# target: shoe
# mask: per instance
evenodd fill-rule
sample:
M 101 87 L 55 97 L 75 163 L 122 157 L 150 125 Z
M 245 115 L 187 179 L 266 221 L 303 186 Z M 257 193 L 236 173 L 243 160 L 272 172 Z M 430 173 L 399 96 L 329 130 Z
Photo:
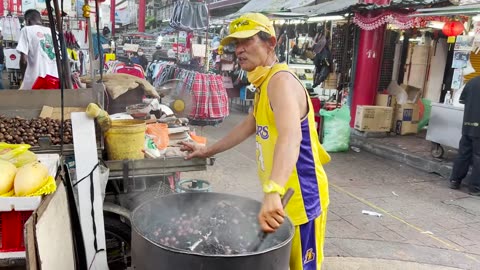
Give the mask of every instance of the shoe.
M 450 187 L 452 189 L 459 189 L 461 184 L 461 181 L 455 180 L 450 180 L 449 188 Z
M 469 190 L 469 192 L 468 193 L 473 196 L 480 196 L 480 190 Z

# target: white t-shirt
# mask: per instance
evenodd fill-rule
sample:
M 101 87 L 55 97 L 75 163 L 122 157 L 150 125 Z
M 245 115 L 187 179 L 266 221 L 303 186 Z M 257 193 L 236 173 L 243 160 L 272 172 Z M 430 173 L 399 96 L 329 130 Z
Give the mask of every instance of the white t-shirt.
M 25 26 L 21 31 L 19 41 L 16 49 L 21 53 L 24 53 L 27 57 L 27 66 L 21 89 L 30 90 L 38 77 L 45 77 L 47 74 L 58 78 L 58 74 L 53 41 L 50 28 L 38 25 L 33 25 L 31 26 Z
M 18 41 L 19 36 L 21 27 L 20 23 L 18 18 L 16 17 L 6 16 L 8 17 L 4 17 L 0 18 L 0 26 L 2 27 L 2 31 L 3 39 L 7 41 Z

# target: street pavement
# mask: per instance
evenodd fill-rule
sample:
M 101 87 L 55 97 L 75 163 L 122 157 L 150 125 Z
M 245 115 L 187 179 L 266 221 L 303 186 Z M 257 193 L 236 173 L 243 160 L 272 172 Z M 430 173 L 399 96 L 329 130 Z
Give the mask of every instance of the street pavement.
M 461 269 L 480 269 L 480 198 L 471 196 L 463 191 L 449 190 L 446 179 L 436 175 L 425 173 L 411 167 L 383 158 L 362 151 L 358 153 L 354 152 L 332 154 L 332 161 L 325 166 L 329 178 L 331 203 L 329 208 L 325 249 L 326 260 L 323 269 L 329 270 L 372 269 L 427 269 L 438 270 Z M 216 164 L 204 172 L 183 173 L 182 178 L 207 179 L 212 185 L 212 191 L 230 193 L 261 200 L 262 192 L 256 175 L 255 148 L 253 137 L 229 151 L 217 155 Z M 245 114 L 233 111 L 223 123 L 216 127 L 197 128 L 197 133 L 207 137 L 210 145 L 227 134 L 229 130 L 242 120 Z M 381 217 L 363 214 L 364 210 L 379 213 Z

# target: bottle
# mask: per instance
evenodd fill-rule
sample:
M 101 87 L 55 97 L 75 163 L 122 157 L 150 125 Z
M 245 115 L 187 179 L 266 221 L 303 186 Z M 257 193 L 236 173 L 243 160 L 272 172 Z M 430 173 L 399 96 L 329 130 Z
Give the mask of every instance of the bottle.
M 447 91 L 444 101 L 444 104 L 448 104 L 447 105 L 451 104 L 450 99 L 451 101 L 451 91 Z

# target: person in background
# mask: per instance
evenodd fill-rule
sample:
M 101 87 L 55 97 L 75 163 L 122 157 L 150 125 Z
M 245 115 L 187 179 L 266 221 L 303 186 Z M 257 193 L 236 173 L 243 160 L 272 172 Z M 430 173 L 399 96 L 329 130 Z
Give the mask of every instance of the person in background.
M 138 59 L 139 63 L 145 71 L 147 69 L 149 61 L 148 60 L 144 54 L 144 52 L 142 48 L 139 48 L 137 54 Z
M 5 65 L 5 57 L 3 45 L 3 37 L 0 29 L 0 89 L 4 89 L 3 80 L 3 72 Z
M 166 51 L 162 50 L 162 46 L 158 45 L 156 46 L 156 50 L 152 57 L 152 61 L 158 61 L 168 57 Z
M 253 111 L 225 137 L 209 147 L 183 142 L 182 150 L 190 152 L 187 158 L 212 156 L 232 148 L 255 134 L 256 140 L 257 169 L 264 193 L 263 203 L 258 218 L 262 230 L 269 233 L 276 231 L 284 221 L 285 211 L 295 227 L 290 258 L 290 270 L 320 269 L 323 261 L 323 247 L 329 202 L 328 183 L 327 177 L 322 165 L 329 161 L 330 157 L 320 144 L 315 125 L 313 106 L 306 90 L 301 82 L 290 70 L 287 64 L 279 62 L 274 52 L 277 43 L 273 23 L 264 15 L 257 13 L 247 13 L 230 23 L 230 35 L 221 41 L 223 46 L 233 42 L 236 46 L 235 51 L 240 67 L 247 72 L 248 81 L 256 88 Z M 288 188 L 292 188 L 294 193 L 284 212 L 281 198 Z
M 54 46 L 50 28 L 43 26 L 40 13 L 36 10 L 30 9 L 24 13 L 25 22 L 26 26 L 21 31 L 18 43 L 16 50 L 21 54 L 20 65 L 21 70 L 24 75 L 22 84 L 19 89 L 27 90 L 31 90 L 34 83 L 40 77 L 44 77 L 48 75 L 58 78 L 58 72 L 56 62 L 56 58 L 54 50 Z
M 450 188 L 455 189 L 459 189 L 463 179 L 467 176 L 471 164 L 472 166 L 472 172 L 470 179 L 469 194 L 476 196 L 480 196 L 480 105 L 480 75 L 468 81 L 468 82 L 465 86 L 460 97 L 460 103 L 465 104 L 462 134 L 459 146 L 458 155 L 454 162 L 452 173 L 450 180 Z

